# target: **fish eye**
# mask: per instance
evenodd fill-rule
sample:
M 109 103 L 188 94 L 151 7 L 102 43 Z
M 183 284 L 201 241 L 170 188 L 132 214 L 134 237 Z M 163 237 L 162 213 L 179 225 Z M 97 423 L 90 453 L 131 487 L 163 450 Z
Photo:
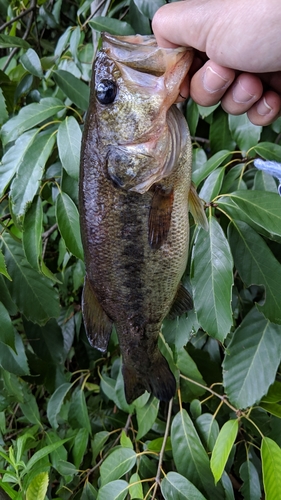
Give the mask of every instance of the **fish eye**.
M 101 104 L 108 104 L 112 103 L 115 99 L 117 92 L 117 86 L 115 82 L 115 81 L 104 79 L 105 80 L 101 80 L 97 86 L 96 91 L 96 96 L 98 100 Z

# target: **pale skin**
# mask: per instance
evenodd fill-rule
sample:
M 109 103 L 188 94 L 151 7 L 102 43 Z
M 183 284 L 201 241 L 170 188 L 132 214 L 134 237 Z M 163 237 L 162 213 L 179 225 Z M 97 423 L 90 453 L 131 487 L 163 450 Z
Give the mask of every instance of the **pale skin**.
M 190 95 L 194 101 L 203 106 L 210 106 L 220 102 L 226 112 L 236 115 L 247 112 L 249 118 L 254 124 L 264 126 L 273 122 L 281 113 L 281 0 L 188 0 L 166 4 L 157 11 L 151 23 L 158 45 L 164 47 L 189 46 L 195 48 L 195 59 L 190 73 L 181 87 L 179 102 Z

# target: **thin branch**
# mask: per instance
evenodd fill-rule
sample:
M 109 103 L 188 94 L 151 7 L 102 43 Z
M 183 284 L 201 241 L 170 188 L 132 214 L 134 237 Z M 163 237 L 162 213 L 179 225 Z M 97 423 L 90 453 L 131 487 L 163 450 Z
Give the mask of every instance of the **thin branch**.
M 172 398 L 169 403 L 167 418 L 166 427 L 165 431 L 162 445 L 159 456 L 159 461 L 157 473 L 155 478 L 156 482 L 160 484 L 161 471 L 163 460 L 166 445 L 169 433 L 172 412 L 173 402 L 173 398 Z
M 36 0 L 31 0 L 31 5 L 30 10 L 31 8 L 31 14 L 27 22 L 26 29 L 26 30 L 22 38 L 24 40 L 27 38 L 30 32 L 32 25 L 34 17 L 36 5 Z M 11 52 L 5 63 L 5 64 L 2 69 L 3 72 L 6 72 L 5 71 L 9 65 L 12 59 L 16 53 L 20 48 L 21 47 L 15 47 Z
M 56 223 L 52 226 L 46 231 L 42 234 L 42 239 L 44 240 L 48 239 L 51 234 L 58 228 L 58 224 Z
M 88 22 L 93 18 L 100 9 L 106 2 L 106 0 L 102 0 L 98 5 L 97 7 L 90 15 L 83 24 L 82 26 L 82 30 L 83 29 L 87 26 Z
M 18 15 L 5 23 L 1 26 L 0 27 L 0 33 L 7 27 L 23 17 L 29 13 L 33 10 L 34 10 L 34 6 L 29 7 L 29 8 L 22 12 Z

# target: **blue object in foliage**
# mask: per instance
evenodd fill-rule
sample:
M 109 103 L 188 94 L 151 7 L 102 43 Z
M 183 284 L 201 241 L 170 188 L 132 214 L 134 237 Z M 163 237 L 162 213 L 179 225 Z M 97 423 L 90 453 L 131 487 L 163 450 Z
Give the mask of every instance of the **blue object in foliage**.
M 279 183 L 278 190 L 279 195 L 281 196 L 281 163 L 280 163 L 273 161 L 263 160 L 259 159 L 255 159 L 254 162 L 254 166 L 260 170 L 261 170 L 273 176 L 278 179 Z

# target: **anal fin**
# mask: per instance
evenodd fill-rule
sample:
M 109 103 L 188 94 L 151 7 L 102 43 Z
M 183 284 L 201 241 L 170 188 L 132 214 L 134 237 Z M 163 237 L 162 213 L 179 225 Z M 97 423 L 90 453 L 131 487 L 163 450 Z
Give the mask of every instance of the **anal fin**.
M 181 282 L 180 284 L 169 312 L 167 316 L 168 319 L 174 319 L 179 316 L 180 316 L 193 308 L 193 301 L 191 296 L 188 291 L 183 285 Z
M 99 303 L 87 277 L 85 279 L 82 297 L 82 310 L 86 332 L 90 345 L 104 352 L 107 348 L 111 333 L 113 324 Z
M 155 185 L 150 209 L 149 218 L 149 243 L 152 249 L 159 249 L 167 239 L 170 227 L 172 210 L 173 206 L 174 196 L 173 189 L 166 190 L 160 185 Z
M 191 184 L 189 194 L 189 209 L 194 219 L 195 223 L 196 223 L 201 226 L 204 230 L 208 231 L 208 221 L 204 210 L 204 206 L 203 202 L 197 193 L 195 185 L 191 182 Z

